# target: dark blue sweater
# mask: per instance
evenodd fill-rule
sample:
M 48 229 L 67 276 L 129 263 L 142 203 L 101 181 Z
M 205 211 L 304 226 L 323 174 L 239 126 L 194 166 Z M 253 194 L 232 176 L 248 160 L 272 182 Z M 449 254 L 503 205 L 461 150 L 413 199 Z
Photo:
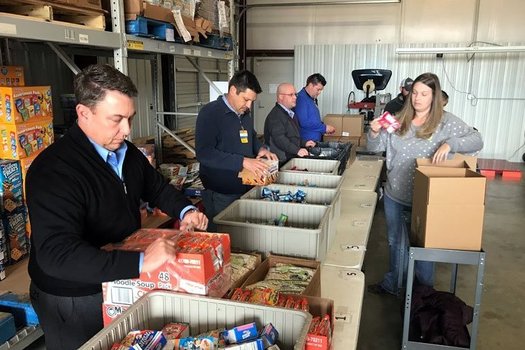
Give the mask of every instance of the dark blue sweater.
M 253 119 L 249 111 L 240 117 L 225 104 L 221 95 L 217 100 L 209 103 L 202 108 L 197 118 L 195 139 L 197 159 L 200 163 L 200 176 L 205 188 L 217 192 L 225 194 L 243 194 L 252 187 L 243 185 L 237 173 L 242 170 L 243 157 L 255 158 L 262 144 L 257 139 L 253 124 Z M 248 143 L 241 143 L 240 136 L 241 125 L 248 134 Z

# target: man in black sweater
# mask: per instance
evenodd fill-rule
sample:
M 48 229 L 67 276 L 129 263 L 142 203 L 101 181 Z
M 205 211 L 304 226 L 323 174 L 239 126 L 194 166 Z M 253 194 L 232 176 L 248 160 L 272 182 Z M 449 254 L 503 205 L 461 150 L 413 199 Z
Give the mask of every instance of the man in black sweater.
M 305 141 L 301 139 L 300 134 L 298 119 L 293 110 L 296 105 L 297 96 L 296 91 L 293 85 L 289 83 L 283 83 L 278 86 L 276 93 L 277 102 L 266 118 L 264 128 L 264 132 L 265 142 L 278 157 L 281 166 L 290 159 L 297 156 L 301 157 L 308 156 L 308 150 L 304 147 L 314 147 L 316 143 L 311 140 Z
M 408 77 L 402 80 L 399 87 L 400 93 L 392 100 L 387 103 L 384 109 L 384 112 L 388 112 L 393 115 L 397 113 L 403 108 L 406 98 L 409 94 L 413 83 L 412 79 Z
M 26 185 L 28 208 L 32 225 L 31 248 L 28 268 L 31 279 L 30 297 L 45 335 L 47 349 L 76 349 L 103 328 L 101 282 L 139 277 L 140 272 L 151 272 L 165 262 L 175 258 L 174 243 L 160 238 L 150 245 L 144 253 L 117 250 L 109 252 L 99 249 L 106 244 L 122 241 L 140 227 L 139 205 L 141 198 L 172 216 L 181 218 L 181 227 L 191 227 L 204 230 L 207 226 L 207 218 L 196 210 L 180 191 L 169 185 L 133 144 L 127 141 L 135 111 L 133 98 L 137 93 L 136 87 L 128 77 L 108 65 L 94 65 L 87 68 L 75 77 L 74 88 L 77 101 L 77 122 L 66 135 L 41 153 L 29 168 Z
M 215 231 L 216 227 L 213 223 L 212 218 L 250 189 L 250 186 L 243 185 L 238 174 L 244 167 L 258 175 L 267 171 L 268 165 L 259 159 L 263 157 L 277 160 L 277 156 L 260 143 L 257 137 L 250 109 L 257 96 L 262 90 L 254 74 L 246 70 L 235 73 L 229 82 L 227 94 L 219 96 L 217 100 L 209 103 L 202 108 L 197 118 L 195 138 L 197 159 L 200 163 L 200 177 L 205 188 L 202 195 L 207 217 L 210 223 L 210 230 Z

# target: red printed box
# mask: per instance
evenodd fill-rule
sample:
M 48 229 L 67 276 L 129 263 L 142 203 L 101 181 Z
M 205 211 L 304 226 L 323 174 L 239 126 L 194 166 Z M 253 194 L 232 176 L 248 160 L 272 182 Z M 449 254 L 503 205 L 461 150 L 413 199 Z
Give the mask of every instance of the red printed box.
M 144 251 L 155 240 L 160 237 L 172 240 L 176 243 L 177 254 L 175 262 L 168 262 L 149 274 L 142 273 L 139 278 L 106 282 L 102 284 L 104 302 L 110 304 L 120 304 L 129 305 L 135 302 L 143 295 L 154 289 L 161 289 L 221 297 L 225 294 L 231 284 L 230 249 L 230 240 L 228 234 L 187 232 L 165 229 L 140 229 L 122 243 L 107 245 L 104 249 L 113 250 L 113 249 L 137 251 Z
M 307 336 L 305 350 L 330 350 L 333 330 L 334 324 L 334 314 L 333 312 L 334 304 L 333 300 L 329 299 L 314 297 L 307 297 L 309 305 L 310 312 L 314 318 L 317 316 L 323 319 L 323 317 L 329 317 L 329 330 L 327 335 L 313 334 L 310 328 Z M 312 325 L 309 327 L 312 328 Z

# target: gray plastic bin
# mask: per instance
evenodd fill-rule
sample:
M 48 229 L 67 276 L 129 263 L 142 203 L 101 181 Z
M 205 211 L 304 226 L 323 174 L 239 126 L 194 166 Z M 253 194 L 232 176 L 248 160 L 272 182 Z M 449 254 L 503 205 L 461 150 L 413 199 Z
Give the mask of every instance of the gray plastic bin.
M 232 247 L 244 250 L 255 250 L 260 252 L 311 258 L 323 261 L 326 255 L 329 226 L 330 207 L 326 206 L 290 203 L 258 201 L 241 199 L 234 202 L 215 217 L 214 221 L 218 227 L 218 232 L 229 233 Z M 282 213 L 288 216 L 288 226 L 283 227 L 268 224 L 269 220 L 278 218 Z
M 281 184 L 293 185 L 300 186 L 311 187 L 332 188 L 339 189 L 342 181 L 342 176 L 336 175 L 322 174 L 318 174 L 302 172 L 283 172 L 279 171 L 276 183 Z
M 329 247 L 335 235 L 338 220 L 339 220 L 341 209 L 340 191 L 334 188 L 326 188 L 308 187 L 288 185 L 278 184 L 274 184 L 266 186 L 257 186 L 242 196 L 241 199 L 262 200 L 262 188 L 268 188 L 272 190 L 278 190 L 282 193 L 286 193 L 289 191 L 294 194 L 298 190 L 303 190 L 306 194 L 306 203 L 301 204 L 326 205 L 331 207 L 329 219 L 329 226 L 328 247 Z M 265 200 L 271 202 L 273 201 Z
M 292 158 L 291 160 L 282 166 L 279 170 L 281 171 L 301 173 L 313 173 L 332 174 L 337 175 L 339 169 L 340 161 L 336 160 L 322 159 L 314 159 Z M 307 169 L 307 171 L 297 170 L 291 170 L 295 167 L 298 169 Z
M 195 335 L 207 331 L 219 328 L 230 328 L 255 321 L 259 329 L 268 323 L 272 323 L 279 332 L 279 339 L 286 349 L 303 349 L 306 341 L 306 337 L 311 319 L 311 315 L 301 311 L 244 303 L 223 299 L 210 298 L 172 292 L 154 291 L 145 295 L 108 326 L 98 333 L 79 349 L 82 350 L 109 350 L 113 343 L 117 342 L 124 338 L 129 331 L 139 329 L 161 330 L 166 323 L 173 322 L 186 322 L 190 324 L 190 334 Z

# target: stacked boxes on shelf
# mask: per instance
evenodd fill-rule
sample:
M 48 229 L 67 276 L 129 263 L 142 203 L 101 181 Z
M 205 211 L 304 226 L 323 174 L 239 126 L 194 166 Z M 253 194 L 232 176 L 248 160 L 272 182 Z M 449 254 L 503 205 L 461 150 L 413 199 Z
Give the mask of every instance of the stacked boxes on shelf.
M 50 86 L 23 86 L 24 82 L 23 67 L 9 66 L 0 68 L 0 179 L 3 185 L 0 190 L 1 202 L 1 215 L 3 226 L 3 236 L 0 247 L 6 246 L 4 253 L 4 263 L 15 263 L 27 255 L 28 251 L 27 235 L 30 229 L 27 211 L 24 203 L 25 195 L 24 187 L 25 176 L 30 165 L 39 153 L 53 142 L 54 138 L 52 118 L 53 114 L 52 96 Z
M 1 204 L 1 216 L 3 223 L 3 236 L 2 240 L 6 242 L 1 244 L 2 248 L 6 245 L 7 250 L 3 253 L 7 258 L 7 262 L 14 263 L 18 261 L 25 256 L 28 252 L 25 223 L 26 212 L 23 199 L 22 174 L 19 162 L 10 160 L 0 160 L 0 180 L 2 185 L 0 189 Z

